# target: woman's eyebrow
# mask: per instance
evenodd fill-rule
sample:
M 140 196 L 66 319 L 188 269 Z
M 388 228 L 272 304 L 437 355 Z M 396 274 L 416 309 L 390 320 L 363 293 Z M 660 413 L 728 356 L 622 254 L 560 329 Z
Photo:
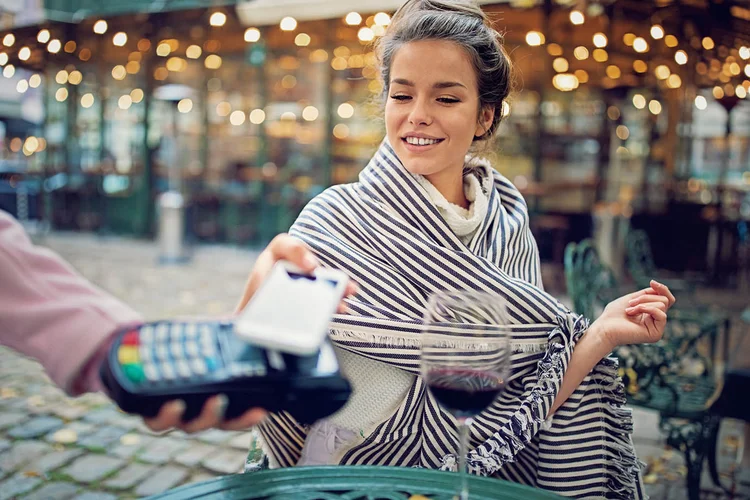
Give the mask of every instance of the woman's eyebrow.
M 445 81 L 443 82 L 438 82 L 433 85 L 433 88 L 441 89 L 455 87 L 461 87 L 466 88 L 466 86 L 460 82 L 450 81 Z M 414 87 L 416 85 L 412 81 L 405 79 L 400 78 L 396 78 L 391 81 L 391 84 L 397 84 Z

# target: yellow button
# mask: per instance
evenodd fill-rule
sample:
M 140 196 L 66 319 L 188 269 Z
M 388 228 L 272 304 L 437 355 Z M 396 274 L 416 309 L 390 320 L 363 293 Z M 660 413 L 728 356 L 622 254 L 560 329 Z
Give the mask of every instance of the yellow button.
M 118 350 L 118 359 L 121 364 L 127 364 L 138 363 L 139 359 L 138 348 L 134 346 L 125 345 L 121 345 Z

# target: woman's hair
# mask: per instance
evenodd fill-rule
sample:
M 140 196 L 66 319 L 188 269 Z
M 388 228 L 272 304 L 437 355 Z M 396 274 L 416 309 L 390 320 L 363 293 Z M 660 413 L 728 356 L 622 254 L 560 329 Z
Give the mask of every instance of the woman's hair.
M 454 42 L 463 48 L 470 57 L 477 76 L 480 111 L 486 107 L 494 109 L 494 121 L 482 136 L 474 136 L 475 141 L 489 139 L 495 132 L 502 118 L 502 107 L 511 90 L 511 63 L 502 46 L 502 37 L 491 25 L 489 20 L 480 7 L 470 0 L 407 0 L 395 13 L 385 34 L 377 43 L 377 51 L 379 58 L 381 75 L 386 97 L 389 90 L 391 65 L 396 51 L 406 43 L 425 40 L 442 40 Z

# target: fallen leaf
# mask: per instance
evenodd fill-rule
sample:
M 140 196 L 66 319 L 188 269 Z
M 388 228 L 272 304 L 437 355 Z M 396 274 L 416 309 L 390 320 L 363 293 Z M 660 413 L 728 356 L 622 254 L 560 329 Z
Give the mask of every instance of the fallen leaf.
M 77 440 L 77 435 L 76 431 L 69 429 L 60 429 L 53 434 L 53 440 L 58 443 L 67 444 L 75 443 Z
M 644 483 L 647 484 L 654 484 L 656 483 L 658 479 L 658 475 L 653 473 L 651 474 L 647 474 L 643 479 Z
M 124 434 L 120 439 L 120 443 L 123 445 L 128 446 L 138 444 L 141 440 L 139 436 L 135 434 Z

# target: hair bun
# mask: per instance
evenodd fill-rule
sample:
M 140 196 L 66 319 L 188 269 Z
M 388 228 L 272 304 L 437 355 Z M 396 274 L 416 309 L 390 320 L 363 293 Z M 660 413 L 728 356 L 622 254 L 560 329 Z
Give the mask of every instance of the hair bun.
M 475 1 L 471 0 L 407 0 L 396 12 L 393 17 L 391 24 L 396 24 L 403 18 L 408 18 L 415 14 L 425 12 L 423 13 L 448 12 L 473 17 L 487 24 L 489 23 L 488 17 Z

